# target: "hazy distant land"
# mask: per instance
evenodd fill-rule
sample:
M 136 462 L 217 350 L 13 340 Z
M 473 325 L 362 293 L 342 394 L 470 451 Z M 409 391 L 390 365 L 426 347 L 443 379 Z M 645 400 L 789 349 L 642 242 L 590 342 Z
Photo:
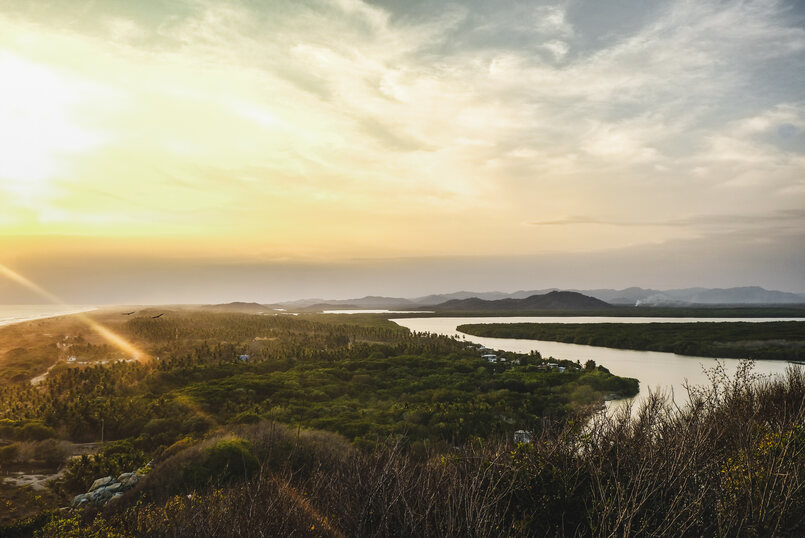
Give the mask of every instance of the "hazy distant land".
M 722 289 L 718 288 L 693 288 L 662 290 L 633 287 L 622 289 L 572 289 L 560 290 L 556 288 L 528 290 L 522 290 L 514 292 L 483 292 L 463 291 L 410 298 L 396 297 L 371 296 L 349 299 L 303 299 L 280 302 L 270 306 L 292 309 L 319 310 L 339 308 L 396 309 L 428 308 L 461 303 L 450 303 L 456 301 L 475 299 L 487 301 L 497 301 L 509 299 L 524 299 L 534 296 L 542 296 L 558 291 L 578 293 L 612 305 L 622 306 L 695 308 L 703 307 L 754 306 L 805 305 L 805 294 L 799 294 L 769 290 L 755 286 Z M 561 306 L 570 308 L 570 303 Z M 586 304 L 588 308 L 594 305 Z
M 272 313 L 281 312 L 312 313 L 333 310 L 377 310 L 404 311 L 403 316 L 487 316 L 491 314 L 503 316 L 565 316 L 588 315 L 639 317 L 805 317 L 805 297 L 753 287 L 721 290 L 698 288 L 686 290 L 671 290 L 664 293 L 678 297 L 717 298 L 720 302 L 706 303 L 643 301 L 633 298 L 654 296 L 656 291 L 631 288 L 624 290 L 588 290 L 584 292 L 555 290 L 521 291 L 508 294 L 496 292 L 461 292 L 426 296 L 412 299 L 376 296 L 339 300 L 307 299 L 271 304 L 262 304 L 255 302 L 237 302 L 196 307 L 204 310 L 252 313 Z M 623 301 L 617 298 L 632 294 L 630 299 Z M 612 303 L 598 297 L 607 297 Z

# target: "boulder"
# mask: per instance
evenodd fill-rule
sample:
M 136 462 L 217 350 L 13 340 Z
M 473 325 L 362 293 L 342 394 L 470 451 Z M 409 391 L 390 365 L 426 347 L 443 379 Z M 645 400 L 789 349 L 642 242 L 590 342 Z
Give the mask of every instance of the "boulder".
M 133 473 L 130 474 L 132 475 L 123 480 L 120 481 L 124 489 L 130 489 L 134 487 L 138 483 L 140 479 L 140 475 Z
M 110 476 L 105 476 L 107 477 L 100 478 L 94 481 L 91 487 L 90 486 L 89 492 L 93 492 L 99 488 L 106 486 L 114 482 L 114 478 Z
M 89 501 L 96 504 L 103 504 L 112 496 L 112 492 L 107 492 L 106 487 L 102 487 L 95 490 L 88 494 Z
M 95 503 L 100 504 L 106 503 L 113 495 L 122 491 L 123 487 L 121 483 L 115 482 L 107 486 L 101 487 L 89 493 L 90 500 Z
M 132 476 L 136 475 L 135 474 L 134 472 L 127 472 L 119 475 L 116 482 L 125 483 L 126 480 Z
M 80 507 L 90 503 L 98 505 L 102 505 L 122 497 L 124 492 L 132 488 L 139 482 L 141 475 L 136 472 L 121 473 L 117 480 L 110 476 L 105 477 L 95 480 L 87 493 L 80 494 L 75 497 L 72 502 L 72 507 Z

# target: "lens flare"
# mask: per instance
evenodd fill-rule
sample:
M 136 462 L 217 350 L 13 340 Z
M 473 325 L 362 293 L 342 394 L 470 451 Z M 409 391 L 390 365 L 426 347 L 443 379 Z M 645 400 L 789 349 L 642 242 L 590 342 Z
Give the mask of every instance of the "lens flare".
M 311 505 L 309 501 L 294 488 L 288 480 L 276 478 L 278 477 L 272 474 L 271 478 L 278 487 L 286 492 L 287 495 L 314 520 L 318 523 L 320 528 L 339 538 L 344 538 L 344 534 L 329 524 L 328 517 L 324 516 Z M 315 531 L 315 528 L 310 529 Z
M 0 274 L 36 293 L 47 300 L 56 304 L 62 305 L 65 303 L 57 297 L 20 274 L 4 265 L 0 263 Z
M 110 329 L 83 313 L 74 315 L 79 319 L 115 347 L 119 349 L 133 358 L 139 360 L 147 359 L 147 355 L 127 340 Z M 58 305 L 63 305 L 67 304 L 58 297 L 17 272 L 0 263 L 0 275 L 4 276 L 14 282 L 19 284 L 51 302 Z

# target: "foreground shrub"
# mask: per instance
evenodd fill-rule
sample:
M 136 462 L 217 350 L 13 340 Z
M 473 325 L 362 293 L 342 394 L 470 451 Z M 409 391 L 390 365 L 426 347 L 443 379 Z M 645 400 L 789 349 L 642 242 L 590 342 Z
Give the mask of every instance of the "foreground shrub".
M 211 483 L 228 484 L 238 479 L 250 476 L 258 469 L 259 463 L 253 454 L 251 445 L 248 441 L 238 438 L 225 438 L 202 450 L 200 459 L 184 468 L 183 481 L 185 485 L 195 488 L 202 487 Z
M 792 368 L 783 380 L 757 380 L 746 366 L 732 379 L 714 370 L 712 387 L 690 391 L 689 404 L 682 408 L 654 396 L 633 414 L 630 409 L 591 416 L 580 411 L 575 419 L 559 423 L 545 422 L 529 444 L 513 445 L 507 440 L 479 440 L 441 452 L 410 455 L 402 438 L 365 450 L 327 451 L 328 443 L 337 446 L 337 439 L 318 438 L 311 431 L 305 458 L 296 458 L 306 432 L 269 424 L 240 426 L 242 436 L 219 436 L 181 451 L 153 470 L 147 480 L 153 486 L 134 504 L 109 507 L 101 530 L 128 536 L 471 536 L 805 536 L 805 374 Z M 160 496 L 156 472 L 168 477 L 171 461 L 182 464 L 174 469 L 199 469 L 199 480 L 209 483 L 189 495 Z M 74 524 L 98 532 L 98 520 L 87 512 Z M 257 470 L 251 457 L 259 456 L 262 466 Z M 211 483 L 211 475 L 226 478 Z
M 100 448 L 96 455 L 83 455 L 70 461 L 64 474 L 59 483 L 60 487 L 69 494 L 85 493 L 95 479 L 106 476 L 117 476 L 122 473 L 133 471 L 144 465 L 147 460 L 145 454 L 140 450 L 136 448 L 128 441 L 117 441 L 108 443 Z

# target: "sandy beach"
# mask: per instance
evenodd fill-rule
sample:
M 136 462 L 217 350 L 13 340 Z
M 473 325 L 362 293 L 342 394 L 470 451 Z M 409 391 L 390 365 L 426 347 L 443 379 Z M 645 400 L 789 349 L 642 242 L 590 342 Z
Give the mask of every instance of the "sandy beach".
M 95 310 L 96 306 L 80 305 L 0 305 L 0 326 L 5 326 L 30 321 Z

